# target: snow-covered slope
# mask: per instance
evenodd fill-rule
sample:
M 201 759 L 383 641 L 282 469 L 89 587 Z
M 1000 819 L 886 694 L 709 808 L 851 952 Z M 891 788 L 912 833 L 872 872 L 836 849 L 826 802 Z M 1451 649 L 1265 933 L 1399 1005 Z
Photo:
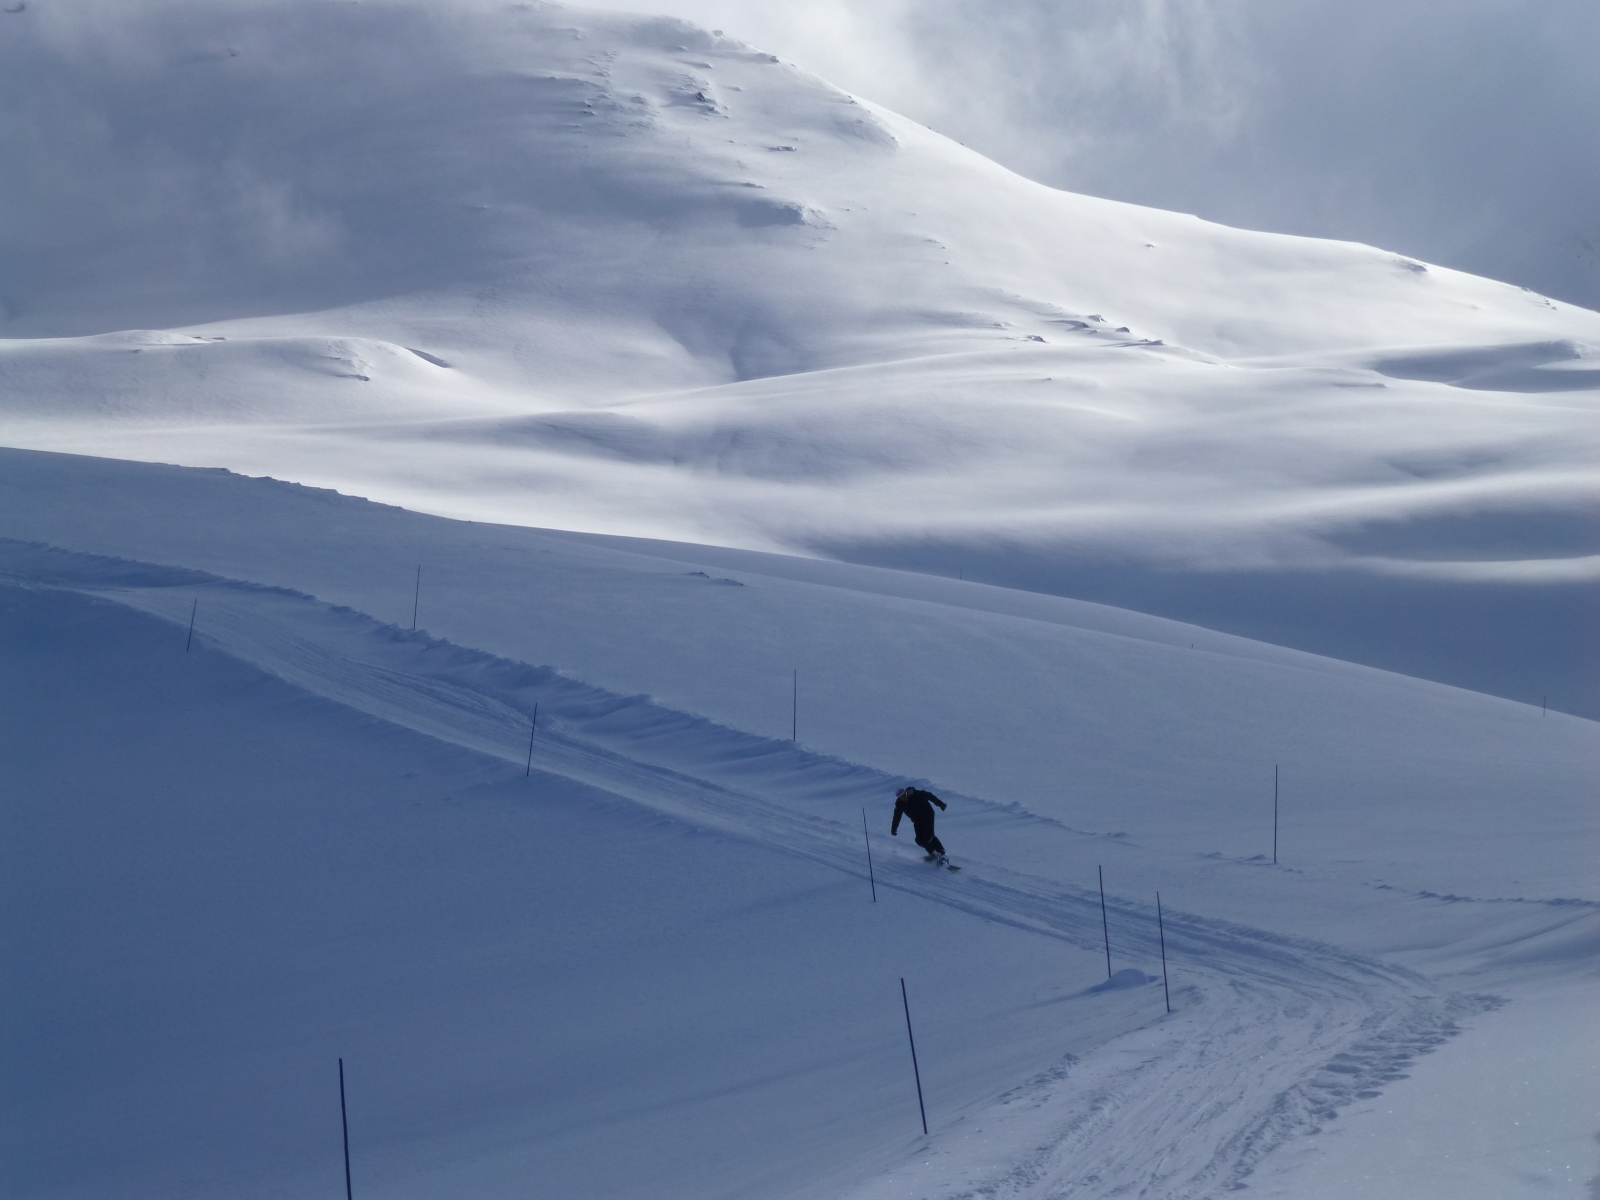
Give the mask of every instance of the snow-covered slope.
M 1518 289 L 1354 245 L 1254 233 L 1045 188 L 755 49 L 682 23 L 531 4 L 292 0 L 118 6 L 55 0 L 3 15 L 3 243 L 0 434 L 8 444 L 234 468 L 334 486 L 445 515 L 839 556 L 1111 600 L 1581 712 L 1593 704 L 1586 612 L 1596 571 L 1592 470 L 1600 317 Z
M 8 1157 L 19 1196 L 307 1196 L 338 1188 L 336 1056 L 348 1059 L 357 1185 L 386 1195 L 585 1196 L 1218 1196 L 1245 1181 L 1266 1196 L 1334 1195 L 1363 1173 L 1415 1200 L 1578 1195 L 1595 1099 L 1580 1056 L 1596 916 L 1593 722 L 1097 605 L 873 568 L 708 548 L 631 552 L 567 533 L 452 521 L 221 471 L 0 451 L 8 914 Z M 1417 1139 L 1464 1074 L 1510 1070 L 1508 1046 L 1542 1089 L 1475 1095 L 1460 1110 L 1489 1161 L 1457 1169 Z M 940 830 L 966 871 L 932 873 L 884 829 L 894 786 L 921 778 L 952 802 Z M 921 1138 L 897 981 L 910 992 L 932 1137 Z M 1173 1012 L 1166 1014 L 1153 900 L 1162 892 Z M 1279 865 L 1272 865 L 1273 764 L 1281 773 Z M 876 852 L 876 903 L 865 875 L 863 816 Z M 1103 867 L 1108 895 L 1109 963 L 1096 880 Z
M 1186 216 L 1064 193 L 1033 182 L 757 50 L 679 22 L 536 4 L 254 0 L 223 6 L 164 0 L 132 10 L 71 0 L 10 14 L 6 54 L 9 97 L 34 120 L 10 127 L 13 148 L 52 171 L 12 175 L 7 330 L 12 336 L 77 334 L 337 307 L 356 310 L 298 323 L 308 332 L 403 334 L 482 374 L 525 388 L 659 388 L 670 382 L 710 383 L 903 357 L 921 345 L 941 350 L 1002 345 L 1031 334 L 1062 334 L 1089 315 L 1211 355 L 1239 356 L 1458 341 L 1475 345 L 1595 335 L 1594 315 L 1508 287 L 1352 245 L 1231 230 Z M 454 314 L 442 306 L 451 289 L 466 289 Z

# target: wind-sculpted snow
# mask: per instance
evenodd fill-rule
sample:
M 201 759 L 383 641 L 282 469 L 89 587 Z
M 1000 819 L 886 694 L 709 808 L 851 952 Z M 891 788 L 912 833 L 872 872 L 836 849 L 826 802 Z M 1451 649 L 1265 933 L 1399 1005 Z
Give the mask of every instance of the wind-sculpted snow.
M 935 1117 L 939 1141 L 872 1183 L 842 1193 L 862 1200 L 904 1192 L 953 1197 L 1139 1196 L 1165 1200 L 1219 1196 L 1244 1185 L 1275 1149 L 1317 1131 L 1347 1104 L 1377 1096 L 1414 1060 L 1459 1031 L 1458 1019 L 1499 1002 L 1489 997 L 1451 993 L 1416 973 L 1332 945 L 1170 907 L 1165 913 L 1165 953 L 1176 968 L 1172 1017 L 1159 1021 L 1160 954 L 1152 907 L 1113 890 L 1108 899 L 1109 939 L 1119 962 L 1143 964 L 1083 994 L 1135 992 L 1123 1022 L 1102 1028 L 1103 1044 L 1081 1047 L 1052 1069 L 991 1095 L 967 1093 L 956 1117 Z M 541 780 L 561 779 L 865 882 L 859 819 L 866 805 L 878 806 L 904 778 L 585 684 L 550 669 L 502 659 L 288 590 L 33 544 L 6 543 L 0 567 L 13 585 L 81 591 L 164 618 L 177 633 L 200 610 L 199 650 L 241 661 L 312 695 L 516 768 L 526 763 Z M 877 835 L 877 886 L 1096 955 L 1103 939 L 1097 893 L 972 854 L 961 877 L 931 872 Z M 963 794 L 932 782 L 995 848 L 1037 838 L 1042 818 L 1020 807 Z M 1104 839 L 1055 827 L 1078 855 L 1114 853 Z M 798 1176 L 784 1190 L 813 1194 Z
M 0 221 L 0 436 L 11 445 L 235 468 L 474 519 L 796 552 L 953 573 L 1106 601 L 1571 711 L 1594 712 L 1593 541 L 1553 535 L 1593 521 L 1597 314 L 1370 247 L 1242 231 L 1039 186 L 757 49 L 684 23 L 540 5 L 369 0 L 176 0 L 112 7 L 61 1 L 6 15 L 0 82 L 7 108 Z M 1409 529 L 1406 547 L 1364 551 L 1369 532 Z M 1508 549 L 1495 534 L 1509 520 L 1536 531 Z M 1432 539 L 1441 521 L 1472 536 Z

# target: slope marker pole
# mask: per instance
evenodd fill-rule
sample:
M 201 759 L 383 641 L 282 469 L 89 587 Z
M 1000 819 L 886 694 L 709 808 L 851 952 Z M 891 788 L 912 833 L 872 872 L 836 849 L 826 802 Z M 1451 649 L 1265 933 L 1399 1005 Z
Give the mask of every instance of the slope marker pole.
M 792 696 L 792 719 L 791 742 L 797 742 L 797 736 L 798 668 L 793 671 Z
M 186 642 L 185 652 L 189 653 L 192 646 L 192 641 L 198 604 L 198 599 L 196 598 L 193 603 Z
M 353 1200 L 348 1127 L 343 1059 L 340 1057 L 338 1061 L 341 1117 L 345 1176 L 347 1200 Z
M 900 980 L 903 1002 L 912 1057 L 923 1133 L 925 1137 L 928 1132 L 923 1095 L 920 1083 L 920 1072 L 918 1067 L 906 988 L 905 981 L 902 976 Z
M 539 706 L 536 702 L 534 709 L 530 729 L 530 737 L 525 777 L 531 776 L 531 762 L 533 754 L 534 745 L 534 741 L 537 725 L 537 719 Z
M 1547 696 L 1542 696 L 1541 705 L 1541 713 L 1542 717 L 1547 717 L 1547 703 L 1548 697 Z
M 864 839 L 866 846 L 867 859 L 869 867 L 869 881 L 872 891 L 872 901 L 876 903 L 875 882 L 875 876 L 870 846 L 870 838 L 868 834 L 866 811 L 864 807 L 862 810 Z
M 1164 992 L 1167 1013 L 1171 1012 L 1167 965 L 1164 944 L 1164 925 L 1159 890 L 1156 894 L 1158 916 L 1158 931 L 1160 939 Z
M 419 564 L 416 570 L 416 579 L 414 593 L 414 604 L 412 630 L 416 631 L 418 620 L 418 611 L 420 599 L 420 581 L 421 565 Z
M 1096 866 L 1099 877 L 1100 898 L 1102 911 L 1103 929 L 1105 944 L 1105 951 L 1108 980 L 1112 977 L 1111 962 L 1109 951 L 1109 934 L 1103 878 L 1103 867 Z
M 1274 797 L 1273 820 L 1273 862 L 1275 866 L 1278 861 L 1278 825 L 1279 803 L 1279 766 L 1275 763 L 1274 770 Z

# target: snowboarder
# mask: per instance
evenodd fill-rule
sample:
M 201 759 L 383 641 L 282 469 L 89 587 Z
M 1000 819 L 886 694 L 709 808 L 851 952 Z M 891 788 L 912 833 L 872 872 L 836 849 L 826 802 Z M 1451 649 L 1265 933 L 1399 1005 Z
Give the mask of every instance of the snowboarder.
M 933 805 L 942 810 L 947 807 L 944 802 L 930 792 L 912 787 L 903 787 L 897 793 L 891 835 L 896 836 L 902 816 L 909 817 L 913 827 L 915 843 L 927 852 L 927 862 L 949 866 L 945 849 L 934 832 L 935 817 Z

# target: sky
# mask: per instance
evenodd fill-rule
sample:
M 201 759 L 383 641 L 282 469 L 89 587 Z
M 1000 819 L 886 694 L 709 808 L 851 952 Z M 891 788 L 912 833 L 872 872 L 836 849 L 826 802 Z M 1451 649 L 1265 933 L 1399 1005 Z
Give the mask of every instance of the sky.
M 602 0 L 593 6 L 673 14 L 759 44 L 864 97 L 906 114 L 1037 180 L 1066 189 L 1179 211 L 1246 228 L 1359 241 L 1521 285 L 1568 302 L 1600 309 L 1600 79 L 1591 51 L 1600 41 L 1600 7 L 1591 0 L 1137 0 Z

